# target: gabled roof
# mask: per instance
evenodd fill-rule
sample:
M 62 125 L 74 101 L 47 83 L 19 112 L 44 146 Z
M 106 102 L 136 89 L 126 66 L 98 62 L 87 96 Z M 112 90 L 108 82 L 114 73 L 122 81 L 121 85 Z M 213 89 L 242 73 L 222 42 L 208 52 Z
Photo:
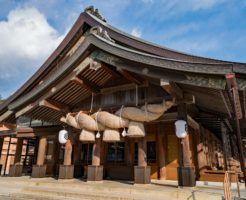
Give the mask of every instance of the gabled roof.
M 9 116 L 13 115 L 12 111 L 28 105 L 33 106 L 30 104 L 45 94 L 47 98 L 54 94 L 50 89 L 56 86 L 57 83 L 62 81 L 66 76 L 75 75 L 87 67 L 89 63 L 84 63 L 84 66 L 77 67 L 78 64 L 89 55 L 93 58 L 111 65 L 116 65 L 129 70 L 128 62 L 135 65 L 134 69 L 129 69 L 136 73 L 143 73 L 143 69 L 147 70 L 150 76 L 161 78 L 165 77 L 168 71 L 168 78 L 188 84 L 189 82 L 189 74 L 195 74 L 199 81 L 199 75 L 205 75 L 211 77 L 222 77 L 228 73 L 233 73 L 246 74 L 245 64 L 224 61 L 200 57 L 191 55 L 176 51 L 147 42 L 123 32 L 109 25 L 105 22 L 95 16 L 93 9 L 91 9 L 86 12 L 81 13 L 79 17 L 69 32 L 61 43 L 57 48 L 33 76 L 19 89 L 2 104 L 0 106 L 0 120 L 3 113 Z M 67 54 L 83 35 L 83 41 L 78 47 L 76 51 L 71 56 L 67 56 Z M 92 27 L 96 27 L 90 33 L 87 31 Z M 63 81 L 62 85 L 67 84 Z

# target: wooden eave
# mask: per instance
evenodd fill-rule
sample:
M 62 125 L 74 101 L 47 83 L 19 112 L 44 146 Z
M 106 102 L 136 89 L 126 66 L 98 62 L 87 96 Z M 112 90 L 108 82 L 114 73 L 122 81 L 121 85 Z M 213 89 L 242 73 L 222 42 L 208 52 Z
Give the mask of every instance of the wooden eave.
M 45 93 L 50 88 L 56 84 L 62 77 L 81 63 L 89 54 L 88 50 L 90 46 L 94 47 L 99 50 L 94 50 L 91 56 L 94 59 L 100 60 L 105 62 L 114 66 L 118 66 L 122 67 L 120 62 L 120 58 L 133 62 L 150 66 L 150 71 L 154 68 L 158 68 L 162 70 L 170 70 L 175 73 L 176 72 L 183 73 L 188 72 L 210 75 L 223 75 L 232 72 L 232 66 L 229 64 L 215 64 L 195 63 L 164 58 L 144 53 L 134 50 L 123 47 L 117 44 L 111 42 L 94 34 L 89 34 L 81 45 L 71 57 L 63 64 L 59 68 L 59 70 L 56 70 L 53 75 L 48 77 L 43 83 L 35 87 L 35 89 L 24 95 L 12 103 L 8 106 L 9 110 L 14 110 L 24 105 Z M 76 75 L 76 72 L 72 72 L 71 79 Z M 82 70 L 87 66 L 83 66 Z

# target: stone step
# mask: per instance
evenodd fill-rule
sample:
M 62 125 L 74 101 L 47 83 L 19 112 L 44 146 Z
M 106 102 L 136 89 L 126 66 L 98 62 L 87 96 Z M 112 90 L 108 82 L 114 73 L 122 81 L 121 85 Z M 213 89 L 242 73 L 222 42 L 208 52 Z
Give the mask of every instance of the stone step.
M 66 182 L 60 181 L 54 183 L 46 182 L 37 182 L 29 183 L 25 184 L 18 182 L 18 184 L 14 184 L 15 187 L 19 187 L 25 185 L 25 191 L 37 191 L 42 190 L 42 192 L 49 190 L 53 190 L 50 192 L 63 191 L 77 193 L 79 190 L 79 194 L 91 193 L 95 194 L 96 193 L 111 195 L 112 193 L 116 193 L 120 195 L 124 194 L 139 195 L 145 194 L 150 197 L 155 196 L 156 198 L 160 197 L 161 199 L 163 196 L 170 197 L 181 198 L 181 197 L 186 199 L 192 194 L 192 190 L 188 188 L 184 189 L 179 189 L 175 187 L 167 187 L 163 188 L 163 186 L 141 185 L 120 185 L 116 182 L 110 185 L 114 187 L 108 187 L 104 185 L 106 184 L 100 183 L 84 183 L 86 182 L 78 183 L 70 182 L 64 181 Z M 212 194 L 210 189 L 210 193 L 206 194 L 206 192 L 196 191 L 195 194 L 197 196 L 205 196 L 204 199 L 211 198 L 212 195 L 214 199 L 217 199 L 221 196 L 222 192 L 213 192 Z M 0 183 L 1 186 L 7 186 Z
M 67 200 L 67 198 L 65 197 L 51 197 L 46 195 L 42 195 L 38 194 L 38 195 L 33 194 L 17 193 L 12 193 L 14 194 L 4 195 L 0 195 L 0 199 L 3 200 L 45 200 L 43 199 L 48 200 Z M 78 200 L 76 199 L 71 199 L 71 198 L 68 200 Z
M 64 180 L 58 180 L 50 178 L 38 179 L 27 178 L 27 177 L 20 178 L 0 177 L 0 195 L 4 188 L 8 191 L 10 187 L 13 191 L 11 193 L 13 199 L 18 199 L 18 195 L 26 199 L 37 199 L 45 194 L 48 197 L 42 199 L 49 199 L 49 198 L 57 200 L 58 199 L 81 199 L 81 197 L 90 200 L 110 199 L 115 200 L 121 199 L 126 200 L 143 200 L 147 199 L 160 200 L 166 199 L 175 200 L 189 199 L 210 200 L 220 200 L 223 195 L 223 191 L 221 186 L 216 187 L 216 185 L 212 186 L 205 186 L 201 185 L 193 188 L 177 188 L 176 183 L 164 184 L 163 182 L 153 181 L 152 184 L 146 185 L 134 185 L 128 182 L 112 181 L 104 181 L 100 183 L 90 182 L 86 182 L 78 179 Z
M 193 198 L 201 200 L 221 200 L 221 194 L 205 193 L 200 191 L 196 191 L 192 193 L 187 192 L 183 189 L 177 190 L 169 190 L 166 188 L 162 190 L 152 192 L 141 190 L 140 192 L 138 189 L 129 191 L 125 191 L 124 188 L 120 191 L 116 192 L 108 191 L 107 192 L 103 191 L 83 190 L 85 189 L 80 190 L 72 188 L 65 189 L 57 188 L 48 188 L 38 186 L 40 187 L 27 187 L 23 189 L 23 193 L 36 194 L 48 194 L 51 196 L 57 197 L 57 196 L 73 198 L 82 198 L 80 197 L 91 199 L 99 200 L 103 199 L 120 200 L 118 199 L 126 200 L 130 200 L 134 199 L 139 200 L 151 199 L 156 200 L 161 200 L 166 199 L 175 200 L 180 199 L 178 200 Z

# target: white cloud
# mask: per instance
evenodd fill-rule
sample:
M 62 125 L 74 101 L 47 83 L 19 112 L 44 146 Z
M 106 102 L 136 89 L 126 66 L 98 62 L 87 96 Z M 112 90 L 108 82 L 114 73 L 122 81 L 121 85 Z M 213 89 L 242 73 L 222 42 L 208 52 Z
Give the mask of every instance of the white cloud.
M 133 28 L 131 32 L 131 36 L 132 35 L 136 37 L 141 37 L 142 35 L 141 29 L 140 31 L 138 28 Z
M 1 46 L 0 51 L 0 77 L 1 85 L 4 81 L 15 80 L 22 80 L 21 83 L 34 72 L 50 54 L 57 46 L 61 41 L 63 37 L 59 35 L 55 29 L 48 23 L 44 15 L 35 8 L 25 7 L 27 8 L 18 8 L 11 11 L 9 13 L 6 21 L 0 21 L 0 42 Z
M 44 57 L 48 55 L 59 43 L 61 39 L 55 30 L 48 23 L 46 19 L 37 9 L 33 8 L 26 8 L 22 9 L 18 9 L 14 10 L 9 13 L 7 21 L 0 21 L 0 41 L 1 45 L 0 52 L 0 58 L 3 59 L 6 55 L 7 57 L 10 55 L 15 57 L 28 59 L 32 60 L 36 60 Z

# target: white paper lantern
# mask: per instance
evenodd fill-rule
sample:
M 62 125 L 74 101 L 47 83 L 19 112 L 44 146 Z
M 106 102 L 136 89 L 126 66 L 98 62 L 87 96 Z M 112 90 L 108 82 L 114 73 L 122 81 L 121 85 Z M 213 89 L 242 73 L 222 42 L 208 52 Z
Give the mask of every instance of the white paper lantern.
M 59 143 L 62 144 L 66 144 L 66 143 L 68 139 L 68 131 L 64 129 L 62 130 L 60 130 L 59 132 L 59 136 L 58 140 L 59 138 Z
M 187 122 L 183 120 L 177 120 L 175 123 L 176 136 L 179 138 L 185 138 L 187 135 Z

